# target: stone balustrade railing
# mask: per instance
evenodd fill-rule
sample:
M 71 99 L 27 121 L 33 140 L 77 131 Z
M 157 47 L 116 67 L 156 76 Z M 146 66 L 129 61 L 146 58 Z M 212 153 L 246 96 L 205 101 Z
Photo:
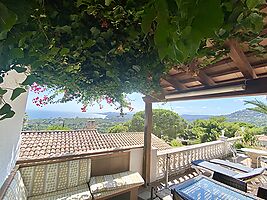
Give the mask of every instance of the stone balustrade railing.
M 190 168 L 191 162 L 195 160 L 202 159 L 206 160 L 225 157 L 231 153 L 230 144 L 236 141 L 241 139 L 241 137 L 232 138 L 216 141 L 193 145 L 185 146 L 157 152 L 157 160 L 156 167 L 157 165 L 156 174 L 156 179 L 158 180 L 163 178 L 167 175 L 171 175 L 171 174 L 184 172 L 186 169 Z

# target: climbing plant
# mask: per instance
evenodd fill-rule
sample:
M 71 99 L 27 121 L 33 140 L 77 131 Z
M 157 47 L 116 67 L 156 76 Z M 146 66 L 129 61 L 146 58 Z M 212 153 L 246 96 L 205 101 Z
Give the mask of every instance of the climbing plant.
M 263 27 L 263 15 L 260 11 L 264 0 L 146 0 L 142 1 L 124 0 L 0 0 L 0 84 L 4 77 L 11 69 L 21 73 L 27 73 L 27 79 L 17 88 L 12 92 L 13 100 L 22 93 L 26 91 L 26 87 L 35 83 L 53 90 L 53 94 L 46 98 L 46 103 L 65 102 L 75 99 L 84 104 L 84 108 L 91 102 L 106 98 L 110 104 L 117 104 L 120 109 L 129 106 L 125 100 L 125 94 L 136 92 L 148 94 L 158 90 L 160 77 L 172 67 L 177 66 L 187 70 L 193 60 L 197 60 L 201 67 L 216 61 L 225 55 L 228 51 L 224 48 L 225 42 L 228 38 L 234 37 L 241 42 L 248 41 L 251 51 L 264 50 L 258 43 L 261 39 L 259 34 Z M 1 119 L 12 117 L 15 113 L 7 102 L 0 109 Z M 0 87 L 0 97 L 6 93 L 7 89 Z M 57 95 L 61 93 L 65 94 L 59 100 L 55 100 Z M 29 68 L 30 72 L 25 69 Z

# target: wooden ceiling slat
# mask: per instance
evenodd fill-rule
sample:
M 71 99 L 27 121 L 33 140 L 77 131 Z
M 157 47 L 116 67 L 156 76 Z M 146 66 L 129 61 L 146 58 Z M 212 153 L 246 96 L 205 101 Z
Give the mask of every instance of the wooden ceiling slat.
M 233 61 L 240 70 L 244 76 L 245 78 L 249 79 L 253 79 L 257 78 L 257 76 L 255 72 L 251 66 L 251 65 L 248 60 L 246 56 L 240 47 L 240 45 L 234 40 L 230 40 L 232 41 L 229 41 L 230 52 L 230 56 Z

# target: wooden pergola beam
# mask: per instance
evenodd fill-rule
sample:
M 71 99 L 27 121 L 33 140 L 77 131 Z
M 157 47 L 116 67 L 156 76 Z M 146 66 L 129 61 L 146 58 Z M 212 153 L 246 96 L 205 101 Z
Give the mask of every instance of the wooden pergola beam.
M 233 61 L 237 66 L 242 73 L 245 78 L 248 79 L 253 79 L 257 78 L 257 76 L 254 70 L 248 60 L 246 56 L 240 47 L 240 46 L 237 41 L 233 40 L 229 40 L 231 41 L 227 42 L 230 48 L 230 56 Z
M 215 98 L 225 98 L 243 96 L 245 96 L 266 95 L 267 93 L 267 77 L 263 77 L 265 78 L 261 78 L 244 81 L 236 82 L 223 85 L 219 85 L 208 87 L 201 88 L 197 89 L 193 89 L 182 92 L 183 93 L 194 91 L 200 91 L 209 89 L 214 88 L 219 88 L 237 85 L 241 84 L 245 84 L 247 88 L 243 91 L 236 91 L 223 93 L 213 94 L 209 94 L 196 96 L 184 97 L 170 99 L 166 99 L 163 101 L 170 102 L 175 101 L 194 100 L 210 99 Z M 176 91 L 178 92 L 171 93 L 174 94 L 180 94 L 181 92 Z
M 174 88 L 180 90 L 184 90 L 188 89 L 185 85 L 180 82 L 179 81 L 177 77 L 175 76 L 177 75 L 172 75 L 174 76 L 166 76 L 165 80 L 171 84 Z
M 198 74 L 198 79 L 201 83 L 205 85 L 212 86 L 216 85 L 216 84 L 211 77 L 209 77 L 206 73 L 201 70 L 200 70 Z
M 151 140 L 152 134 L 152 115 L 153 117 L 152 108 L 152 104 L 151 102 L 147 102 L 145 98 L 144 97 L 145 105 L 145 118 L 144 137 L 144 153 L 143 160 L 143 177 L 145 180 L 145 186 L 147 186 L 150 182 L 150 178 L 151 160 L 151 154 L 152 144 Z

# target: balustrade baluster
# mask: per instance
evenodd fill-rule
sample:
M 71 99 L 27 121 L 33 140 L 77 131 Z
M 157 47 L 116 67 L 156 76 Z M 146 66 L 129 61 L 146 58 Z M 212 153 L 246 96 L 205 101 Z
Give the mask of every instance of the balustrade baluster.
M 168 180 L 166 176 L 166 174 L 169 169 L 169 174 L 179 173 L 181 171 L 190 167 L 192 161 L 200 159 L 207 160 L 214 158 L 220 158 L 227 155 L 229 152 L 229 147 L 230 146 L 225 143 L 227 141 L 214 141 L 196 145 L 188 146 L 185 149 L 184 147 L 173 149 L 168 153 L 168 150 L 165 151 L 161 153 L 158 151 L 157 161 L 157 169 L 156 173 L 157 179 L 166 178 L 166 182 Z M 233 139 L 229 139 L 227 142 L 233 142 L 238 139 L 234 138 Z M 169 159 L 167 161 L 167 155 L 169 155 Z

